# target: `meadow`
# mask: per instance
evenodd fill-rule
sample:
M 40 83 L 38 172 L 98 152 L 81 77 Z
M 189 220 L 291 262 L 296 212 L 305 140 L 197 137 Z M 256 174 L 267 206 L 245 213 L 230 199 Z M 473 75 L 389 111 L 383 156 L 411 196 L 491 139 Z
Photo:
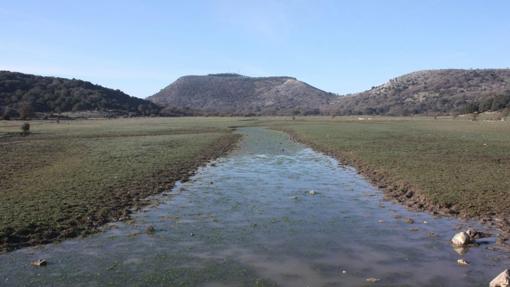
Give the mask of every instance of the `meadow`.
M 425 118 L 374 118 L 370 120 L 363 118 L 340 118 L 334 119 L 317 118 L 306 120 L 298 120 L 288 123 L 275 123 L 274 127 L 287 131 L 300 141 L 310 144 L 317 149 L 334 155 L 346 164 L 354 166 L 381 188 L 386 190 L 388 195 L 410 206 L 439 213 L 454 214 L 469 217 L 479 217 L 486 220 L 496 217 L 507 226 L 510 207 L 510 128 L 509 122 L 499 121 L 479 121 Z
M 20 136 L 21 121 L 0 121 L 0 251 L 55 241 L 95 232 L 106 222 L 127 219 L 132 209 L 148 204 L 147 197 L 171 188 L 177 180 L 186 179 L 200 165 L 213 158 L 220 156 L 232 148 L 239 136 L 232 132 L 234 126 L 263 126 L 286 131 L 298 140 L 339 158 L 343 163 L 354 166 L 389 195 L 410 206 L 437 212 L 485 218 L 508 218 L 510 207 L 510 122 L 419 118 L 384 118 L 362 119 L 347 117 L 299 117 L 294 120 L 288 117 L 262 118 L 141 118 L 108 120 L 42 121 L 31 121 L 31 135 Z
M 109 221 L 126 219 L 131 209 L 147 204 L 146 197 L 171 188 L 176 181 L 187 178 L 199 165 L 226 152 L 238 138 L 227 127 L 226 120 L 166 119 L 134 119 L 63 121 L 59 123 L 47 121 L 31 122 L 31 135 L 20 136 L 20 122 L 10 121 L 0 123 L 0 193 L 0 252 L 24 246 L 50 242 L 95 232 L 103 224 Z

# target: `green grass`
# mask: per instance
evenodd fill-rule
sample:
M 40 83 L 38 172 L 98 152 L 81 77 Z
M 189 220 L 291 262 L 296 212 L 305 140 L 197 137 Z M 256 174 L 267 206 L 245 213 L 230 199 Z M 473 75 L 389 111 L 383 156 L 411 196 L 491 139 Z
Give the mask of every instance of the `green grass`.
M 377 118 L 370 120 L 359 120 L 355 118 L 313 118 L 306 120 L 300 120 L 275 123 L 276 128 L 289 130 L 302 140 L 313 145 L 320 150 L 336 154 L 347 163 L 353 163 L 359 167 L 367 169 L 367 175 L 376 170 L 376 177 L 384 177 L 384 182 L 401 186 L 403 182 L 409 184 L 435 205 L 443 207 L 453 206 L 458 212 L 471 216 L 499 215 L 508 217 L 510 209 L 510 124 L 506 122 L 470 121 L 443 119 Z
M 0 189 L 2 197 L 0 204 L 0 250 L 11 249 L 26 245 L 49 242 L 88 233 L 109 220 L 123 218 L 128 214 L 130 208 L 144 203 L 147 196 L 171 187 L 176 180 L 184 178 L 199 165 L 208 159 L 217 156 L 237 138 L 227 127 L 230 122 L 224 119 L 125 119 L 121 120 L 93 120 L 56 123 L 50 122 L 33 122 L 31 136 L 23 137 L 17 134 L 21 122 L 0 122 Z

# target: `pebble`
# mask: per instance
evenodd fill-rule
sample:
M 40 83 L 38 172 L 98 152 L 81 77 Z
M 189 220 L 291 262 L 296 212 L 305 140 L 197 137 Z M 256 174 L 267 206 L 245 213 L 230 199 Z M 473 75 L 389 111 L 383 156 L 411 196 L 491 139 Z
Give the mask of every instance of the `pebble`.
M 146 233 L 148 234 L 152 234 L 156 232 L 156 228 L 155 230 L 154 226 L 150 225 L 151 226 L 148 226 L 145 230 Z
M 405 222 L 409 224 L 413 224 L 414 222 L 415 221 L 411 218 L 407 218 L 406 220 L 405 218 Z

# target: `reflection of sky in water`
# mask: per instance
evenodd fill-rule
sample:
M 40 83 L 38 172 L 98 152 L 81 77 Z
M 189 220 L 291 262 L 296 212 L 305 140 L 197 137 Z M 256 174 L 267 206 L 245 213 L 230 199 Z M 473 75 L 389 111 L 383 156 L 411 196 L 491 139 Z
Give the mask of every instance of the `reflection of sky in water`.
M 449 246 L 449 239 L 457 229 L 467 227 L 469 223 L 443 218 L 433 218 L 427 214 L 410 212 L 397 205 L 383 201 L 380 193 L 351 168 L 339 166 L 337 161 L 291 141 L 283 134 L 262 129 L 249 128 L 240 130 L 246 136 L 238 150 L 199 171 L 190 181 L 176 186 L 170 193 L 154 198 L 161 203 L 135 215 L 133 224 L 118 223 L 110 225 L 105 232 L 85 239 L 70 240 L 63 243 L 25 249 L 0 256 L 0 285 L 42 285 L 65 286 L 72 282 L 74 286 L 104 285 L 110 283 L 117 285 L 203 285 L 218 286 L 229 283 L 233 285 L 252 285 L 260 279 L 266 279 L 287 286 L 322 286 L 326 285 L 357 286 L 363 285 L 368 277 L 380 278 L 380 285 L 461 286 L 483 286 L 510 263 L 508 256 L 495 253 L 484 245 L 470 250 L 464 257 L 471 265 L 458 267 L 456 260 L 461 257 Z M 50 263 L 46 268 L 32 268 L 29 261 L 36 258 L 46 258 Z M 143 232 L 151 224 L 157 232 L 150 236 Z M 407 224 L 403 220 L 412 217 L 416 224 Z M 308 194 L 313 189 L 317 195 Z

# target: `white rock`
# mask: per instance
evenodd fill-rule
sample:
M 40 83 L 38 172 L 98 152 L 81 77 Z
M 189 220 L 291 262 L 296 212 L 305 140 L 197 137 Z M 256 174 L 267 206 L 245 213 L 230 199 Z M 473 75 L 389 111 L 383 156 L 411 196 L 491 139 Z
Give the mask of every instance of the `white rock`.
M 510 271 L 507 269 L 500 274 L 491 281 L 489 285 L 491 287 L 509 287 L 510 285 Z
M 31 265 L 34 266 L 38 267 L 45 266 L 47 265 L 47 261 L 44 259 L 39 259 L 37 260 L 33 261 L 32 260 Z
M 307 193 L 310 195 L 315 195 L 318 193 L 316 191 L 312 190 L 311 190 Z
M 458 259 L 457 262 L 459 265 L 469 265 L 469 264 L 466 260 L 462 259 Z
M 455 234 L 451 241 L 455 246 L 464 246 L 470 243 L 471 243 L 471 237 L 465 232 L 461 232 L 456 234 Z

